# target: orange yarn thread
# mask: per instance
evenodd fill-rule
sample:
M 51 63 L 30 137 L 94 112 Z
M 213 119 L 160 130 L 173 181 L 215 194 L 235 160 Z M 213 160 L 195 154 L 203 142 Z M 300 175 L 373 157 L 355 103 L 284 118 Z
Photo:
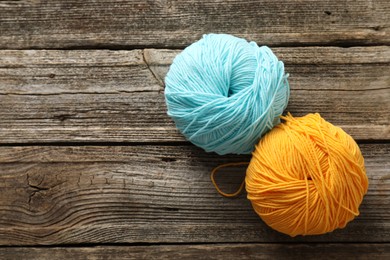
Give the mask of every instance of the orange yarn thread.
M 213 184 L 218 192 L 219 193 L 223 196 L 228 197 L 235 197 L 239 195 L 242 191 L 245 185 L 245 181 L 243 181 L 237 191 L 233 193 L 226 193 L 221 190 L 218 186 L 215 180 L 215 174 L 222 168 L 234 166 L 239 166 L 246 165 L 250 164 L 247 162 L 240 162 L 236 163 L 231 163 L 223 164 L 214 168 L 211 173 L 210 177 Z
M 326 121 L 318 114 L 310 114 L 296 119 L 289 114 L 285 117 L 281 117 L 286 121 L 277 126 L 262 138 L 254 150 L 252 158 L 248 167 L 245 180 L 248 200 L 250 200 L 254 209 L 264 222 L 277 231 L 293 236 L 323 234 L 345 226 L 359 214 L 359 207 L 368 188 L 368 181 L 364 165 L 364 159 L 356 142 L 340 128 L 333 125 Z

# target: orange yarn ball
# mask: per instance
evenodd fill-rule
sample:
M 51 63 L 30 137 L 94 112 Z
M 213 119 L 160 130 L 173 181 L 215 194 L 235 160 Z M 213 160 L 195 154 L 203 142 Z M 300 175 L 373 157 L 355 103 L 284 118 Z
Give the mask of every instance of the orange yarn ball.
M 344 228 L 348 222 L 354 219 L 359 213 L 358 209 L 368 188 L 368 181 L 365 170 L 363 157 L 357 144 L 352 138 L 340 128 L 333 125 L 326 121 L 318 114 L 309 114 L 303 117 L 295 118 L 290 115 L 282 118 L 286 121 L 277 126 L 262 138 L 255 149 L 247 171 L 245 180 L 248 199 L 250 200 L 254 209 L 264 222 L 277 231 L 293 236 L 323 234 L 339 228 Z

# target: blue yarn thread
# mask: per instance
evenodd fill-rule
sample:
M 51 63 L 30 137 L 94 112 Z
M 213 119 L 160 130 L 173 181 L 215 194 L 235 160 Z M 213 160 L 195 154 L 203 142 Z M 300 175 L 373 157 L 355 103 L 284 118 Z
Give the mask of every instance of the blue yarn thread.
M 221 155 L 230 153 L 239 154 L 250 154 L 259 138 L 281 121 L 279 117 L 287 106 L 289 94 L 288 74 L 284 74 L 284 65 L 267 46 L 260 47 L 254 42 L 248 42 L 243 39 L 224 34 L 205 34 L 202 39 L 185 48 L 174 60 L 165 79 L 165 97 L 168 109 L 168 114 L 174 121 L 181 133 L 191 142 L 209 152 L 213 151 Z

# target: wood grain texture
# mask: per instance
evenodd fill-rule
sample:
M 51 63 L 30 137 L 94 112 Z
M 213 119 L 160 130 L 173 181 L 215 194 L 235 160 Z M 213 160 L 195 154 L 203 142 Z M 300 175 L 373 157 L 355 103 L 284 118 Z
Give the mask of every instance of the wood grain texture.
M 326 260 L 331 259 L 339 260 L 350 259 L 376 259 L 378 260 L 390 258 L 390 244 L 359 244 L 349 243 L 347 244 L 229 244 L 207 245 L 182 245 L 140 246 L 122 246 L 74 247 L 66 247 L 44 248 L 31 247 L 27 248 L 0 248 L 0 258 L 4 260 L 23 259 L 37 260 L 40 259 L 51 259 L 62 260 L 74 259 L 97 260 L 126 259 L 215 259 L 240 259 L 244 260 L 257 259 L 294 259 L 298 260 L 305 259 L 322 259 Z
M 331 0 L 320 1 L 306 0 L 299 1 L 279 0 L 252 1 L 226 0 L 211 1 L 195 0 L 176 1 L 172 0 L 144 1 L 138 0 L 126 1 L 120 0 L 112 1 L 94 0 L 82 1 L 72 0 L 66 1 L 56 0 L 48 1 L 30 0 L 16 1 L 2 0 L 0 4 L 0 48 L 87 48 L 156 47 L 183 47 L 200 38 L 203 34 L 212 32 L 233 34 L 268 45 L 347 45 L 390 44 L 389 25 L 390 2 L 386 0 L 349 0 L 345 1 Z
M 209 175 L 212 168 L 222 163 L 237 161 L 248 161 L 249 156 L 222 156 L 206 153 L 192 146 L 58 146 L 0 147 L 0 245 L 67 244 L 88 243 L 146 243 L 283 242 L 390 242 L 390 144 L 362 144 L 361 148 L 365 158 L 368 177 L 370 182 L 369 191 L 360 208 L 361 214 L 344 229 L 320 236 L 311 236 L 291 238 L 268 228 L 253 211 L 249 202 L 244 194 L 235 199 L 228 199 L 220 196 L 212 186 Z M 244 169 L 230 169 L 219 175 L 218 182 L 225 191 L 235 189 L 242 179 Z
M 307 259 L 390 259 L 390 115 L 390 40 L 390 0 L 323 0 L 206 1 L 200 0 L 116 0 L 112 1 L 92 0 L 81 1 L 0 0 L 0 259 Z M 326 235 L 291 238 L 268 228 L 254 212 L 244 194 L 235 199 L 226 199 L 217 194 L 209 178 L 210 170 L 221 163 L 248 161 L 250 156 L 222 156 L 206 153 L 186 142 L 166 113 L 164 98 L 164 78 L 173 59 L 183 48 L 210 32 L 231 34 L 255 41 L 260 45 L 270 45 L 286 66 L 292 91 L 288 110 L 297 116 L 316 111 L 360 141 L 370 183 L 369 190 L 360 208 L 361 214 L 344 229 Z M 226 169 L 217 179 L 222 189 L 229 192 L 237 188 L 243 177 L 244 169 Z
M 86 50 L 71 51 L 38 50 L 0 50 L 0 143 L 69 142 L 181 142 L 185 140 L 176 129 L 171 119 L 167 116 L 163 93 L 163 80 L 172 60 L 179 50 L 162 50 L 147 49 L 128 51 Z M 388 113 L 390 109 L 390 47 L 374 47 L 336 48 L 332 47 L 274 48 L 275 53 L 286 63 L 286 71 L 290 74 L 291 98 L 287 110 L 298 116 L 319 111 L 325 119 L 343 128 L 356 139 L 363 140 L 379 139 L 390 140 L 390 117 Z

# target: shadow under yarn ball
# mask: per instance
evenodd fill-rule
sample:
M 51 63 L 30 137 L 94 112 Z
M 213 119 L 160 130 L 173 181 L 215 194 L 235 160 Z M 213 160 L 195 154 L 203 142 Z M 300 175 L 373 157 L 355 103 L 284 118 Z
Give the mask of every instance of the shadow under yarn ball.
M 279 117 L 287 106 L 289 95 L 289 87 L 283 64 L 267 46 L 260 47 L 254 42 L 248 42 L 243 39 L 224 34 L 208 34 L 188 47 L 175 58 L 165 79 L 165 97 L 168 109 L 168 114 L 174 121 L 181 133 L 190 141 L 208 152 L 212 151 L 222 155 L 230 153 L 239 154 L 248 154 L 252 152 L 256 144 L 262 136 L 280 122 Z

